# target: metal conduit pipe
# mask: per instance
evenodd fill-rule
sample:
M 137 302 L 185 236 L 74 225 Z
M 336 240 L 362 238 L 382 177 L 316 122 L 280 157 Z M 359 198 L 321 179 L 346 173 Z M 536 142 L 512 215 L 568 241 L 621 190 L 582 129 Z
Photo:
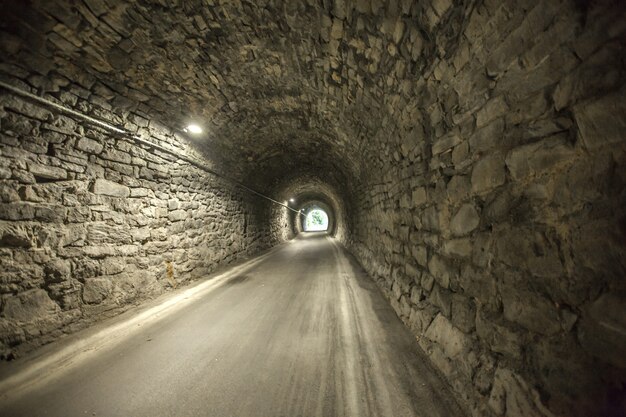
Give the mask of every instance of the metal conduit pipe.
M 87 115 L 41 97 L 4 82 L 0 80 L 0 87 L 10 92 L 38 103 L 58 111 L 81 119 L 100 127 L 129 137 L 137 144 L 163 152 L 170 155 L 210 174 L 227 181 L 246 191 L 263 198 L 275 204 L 279 205 L 299 214 L 304 215 L 298 210 L 296 210 L 253 189 L 234 179 L 205 166 L 201 163 L 185 156 L 178 155 L 171 150 L 150 141 L 148 141 L 128 131 Z

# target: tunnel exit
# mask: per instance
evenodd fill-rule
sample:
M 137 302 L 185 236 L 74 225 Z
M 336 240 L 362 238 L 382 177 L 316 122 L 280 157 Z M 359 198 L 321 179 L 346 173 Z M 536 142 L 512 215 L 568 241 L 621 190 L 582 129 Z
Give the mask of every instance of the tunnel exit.
M 308 232 L 317 231 L 327 231 L 328 229 L 329 221 L 327 213 L 323 209 L 319 208 L 315 208 L 310 210 L 306 216 L 304 223 L 304 231 Z

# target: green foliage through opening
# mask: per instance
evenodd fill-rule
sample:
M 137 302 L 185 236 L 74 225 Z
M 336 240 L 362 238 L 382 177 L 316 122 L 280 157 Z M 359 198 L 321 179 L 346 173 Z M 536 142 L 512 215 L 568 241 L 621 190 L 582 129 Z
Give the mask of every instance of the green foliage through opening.
M 305 231 L 324 231 L 328 229 L 328 217 L 325 211 L 321 209 L 317 208 L 312 210 L 307 214 L 305 222 Z

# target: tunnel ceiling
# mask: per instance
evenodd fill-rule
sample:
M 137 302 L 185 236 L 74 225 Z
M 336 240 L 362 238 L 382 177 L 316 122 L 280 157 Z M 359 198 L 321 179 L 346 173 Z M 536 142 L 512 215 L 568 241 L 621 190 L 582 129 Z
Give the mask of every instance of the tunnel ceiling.
M 286 171 L 334 173 L 334 182 L 347 183 L 376 167 L 397 159 L 398 145 L 390 137 L 412 136 L 418 143 L 424 128 L 419 115 L 419 96 L 424 93 L 416 81 L 437 55 L 451 52 L 432 50 L 430 37 L 449 38 L 450 50 L 469 5 L 452 8 L 449 0 L 429 2 L 399 1 L 231 1 L 145 1 L 77 0 L 64 2 L 37 0 L 16 2 L 2 1 L 2 52 L 6 59 L 1 70 L 7 74 L 24 68 L 37 70 L 43 77 L 31 77 L 31 84 L 41 92 L 54 95 L 70 80 L 84 86 L 96 100 L 107 103 L 122 116 L 135 111 L 177 129 L 193 119 L 204 125 L 207 133 L 193 142 L 231 173 L 264 188 L 280 179 Z
M 286 201 L 292 198 L 295 199 L 295 206 L 299 207 L 311 201 L 320 201 L 332 207 L 336 211 L 343 207 L 348 202 L 341 199 L 342 191 L 346 192 L 347 190 L 342 189 L 342 184 L 333 182 L 332 179 L 330 181 L 323 176 L 307 174 L 296 176 L 287 176 L 281 181 L 277 185 L 273 191 L 278 198 Z

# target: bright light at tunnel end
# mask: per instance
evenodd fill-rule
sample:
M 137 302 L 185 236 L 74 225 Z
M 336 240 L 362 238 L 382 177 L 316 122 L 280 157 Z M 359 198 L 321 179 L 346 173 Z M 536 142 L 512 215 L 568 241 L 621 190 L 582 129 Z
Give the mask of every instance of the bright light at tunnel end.
M 295 201 L 295 199 L 294 198 L 290 198 L 289 201 L 289 202 L 294 203 Z
M 199 134 L 203 132 L 202 128 L 199 125 L 195 124 L 189 124 L 184 130 L 185 132 L 193 134 Z
M 303 226 L 305 232 L 325 231 L 328 230 L 329 223 L 329 219 L 327 213 L 323 209 L 319 208 L 315 208 L 309 211 L 304 221 Z

